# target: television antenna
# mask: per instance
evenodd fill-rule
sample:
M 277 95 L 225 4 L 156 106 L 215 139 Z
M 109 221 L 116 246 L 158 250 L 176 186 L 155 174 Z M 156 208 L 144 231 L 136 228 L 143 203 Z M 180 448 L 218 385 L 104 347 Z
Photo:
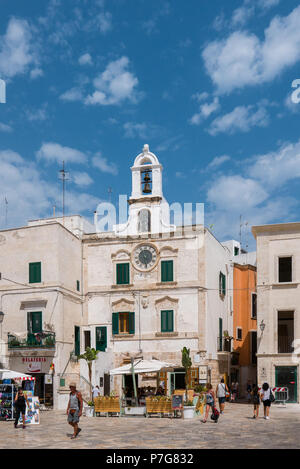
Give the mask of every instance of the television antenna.
M 63 160 L 62 165 L 62 169 L 59 171 L 60 175 L 59 177 L 62 181 L 62 209 L 63 223 L 64 225 L 65 209 L 65 194 L 66 182 L 69 178 L 69 172 L 65 171 L 65 164 Z

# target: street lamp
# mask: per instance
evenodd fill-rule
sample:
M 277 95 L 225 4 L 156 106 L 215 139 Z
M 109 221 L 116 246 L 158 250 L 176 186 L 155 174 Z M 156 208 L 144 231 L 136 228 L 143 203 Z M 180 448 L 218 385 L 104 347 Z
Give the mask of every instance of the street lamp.
M 265 330 L 266 324 L 265 325 L 264 320 L 262 320 L 260 324 L 260 328 L 262 335 L 264 331 Z

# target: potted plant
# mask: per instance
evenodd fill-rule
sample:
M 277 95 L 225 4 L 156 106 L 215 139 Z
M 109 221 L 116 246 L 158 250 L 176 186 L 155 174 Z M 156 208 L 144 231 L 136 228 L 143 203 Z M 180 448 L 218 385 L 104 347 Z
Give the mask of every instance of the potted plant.
M 90 393 L 90 399 L 92 399 L 92 365 L 95 360 L 97 360 L 97 356 L 99 352 L 99 351 L 93 348 L 87 347 L 85 353 L 78 356 L 79 359 L 82 359 L 86 361 L 88 368 L 89 377 Z
M 189 375 L 190 369 L 192 365 L 192 361 L 190 357 L 190 349 L 188 349 L 185 347 L 183 347 L 182 351 L 181 349 L 182 355 L 182 365 L 185 370 L 185 379 L 186 391 L 186 395 L 188 394 L 187 391 L 189 383 Z M 187 401 L 189 398 L 190 397 L 187 397 Z
M 93 417 L 94 415 L 94 405 L 93 401 L 88 401 L 88 407 L 85 408 L 85 415 L 88 417 Z
M 183 411 L 183 415 L 184 419 L 190 419 L 194 418 L 195 411 L 195 407 L 197 406 L 194 406 L 192 401 L 190 400 L 184 404 Z

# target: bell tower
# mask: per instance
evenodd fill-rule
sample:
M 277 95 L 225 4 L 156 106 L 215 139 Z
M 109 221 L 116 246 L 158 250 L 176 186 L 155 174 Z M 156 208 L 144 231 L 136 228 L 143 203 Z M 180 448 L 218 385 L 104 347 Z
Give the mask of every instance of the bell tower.
M 131 169 L 132 175 L 132 192 L 128 201 L 129 207 L 129 217 L 127 223 L 123 225 L 118 225 L 114 228 L 117 234 L 127 236 L 127 235 L 154 234 L 173 231 L 177 228 L 173 225 L 170 225 L 170 212 L 169 205 L 163 196 L 162 187 L 162 167 L 156 155 L 149 150 L 149 145 L 145 144 L 142 152 L 137 156 Z
M 131 168 L 132 174 L 132 192 L 129 203 L 133 203 L 133 201 L 138 201 L 139 199 L 163 197 L 162 190 L 162 167 L 157 158 L 153 153 L 149 151 L 149 145 L 145 144 L 143 148 L 143 152 L 138 155 L 135 159 L 134 164 Z

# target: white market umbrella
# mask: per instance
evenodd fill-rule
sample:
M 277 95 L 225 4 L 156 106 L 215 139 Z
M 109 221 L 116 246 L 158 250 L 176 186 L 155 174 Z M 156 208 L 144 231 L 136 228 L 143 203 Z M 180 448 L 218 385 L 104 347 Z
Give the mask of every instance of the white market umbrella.
M 133 368 L 135 374 L 148 373 L 154 373 L 166 369 L 177 367 L 177 365 L 157 360 L 144 360 L 138 359 L 133 362 Z M 130 363 L 114 369 L 110 371 L 110 375 L 114 376 L 117 375 L 128 375 L 132 374 L 132 364 Z
M 31 380 L 36 379 L 31 376 L 26 374 L 11 370 L 5 369 L 0 369 L 0 378 L 1 380 L 8 379 L 12 379 Z

